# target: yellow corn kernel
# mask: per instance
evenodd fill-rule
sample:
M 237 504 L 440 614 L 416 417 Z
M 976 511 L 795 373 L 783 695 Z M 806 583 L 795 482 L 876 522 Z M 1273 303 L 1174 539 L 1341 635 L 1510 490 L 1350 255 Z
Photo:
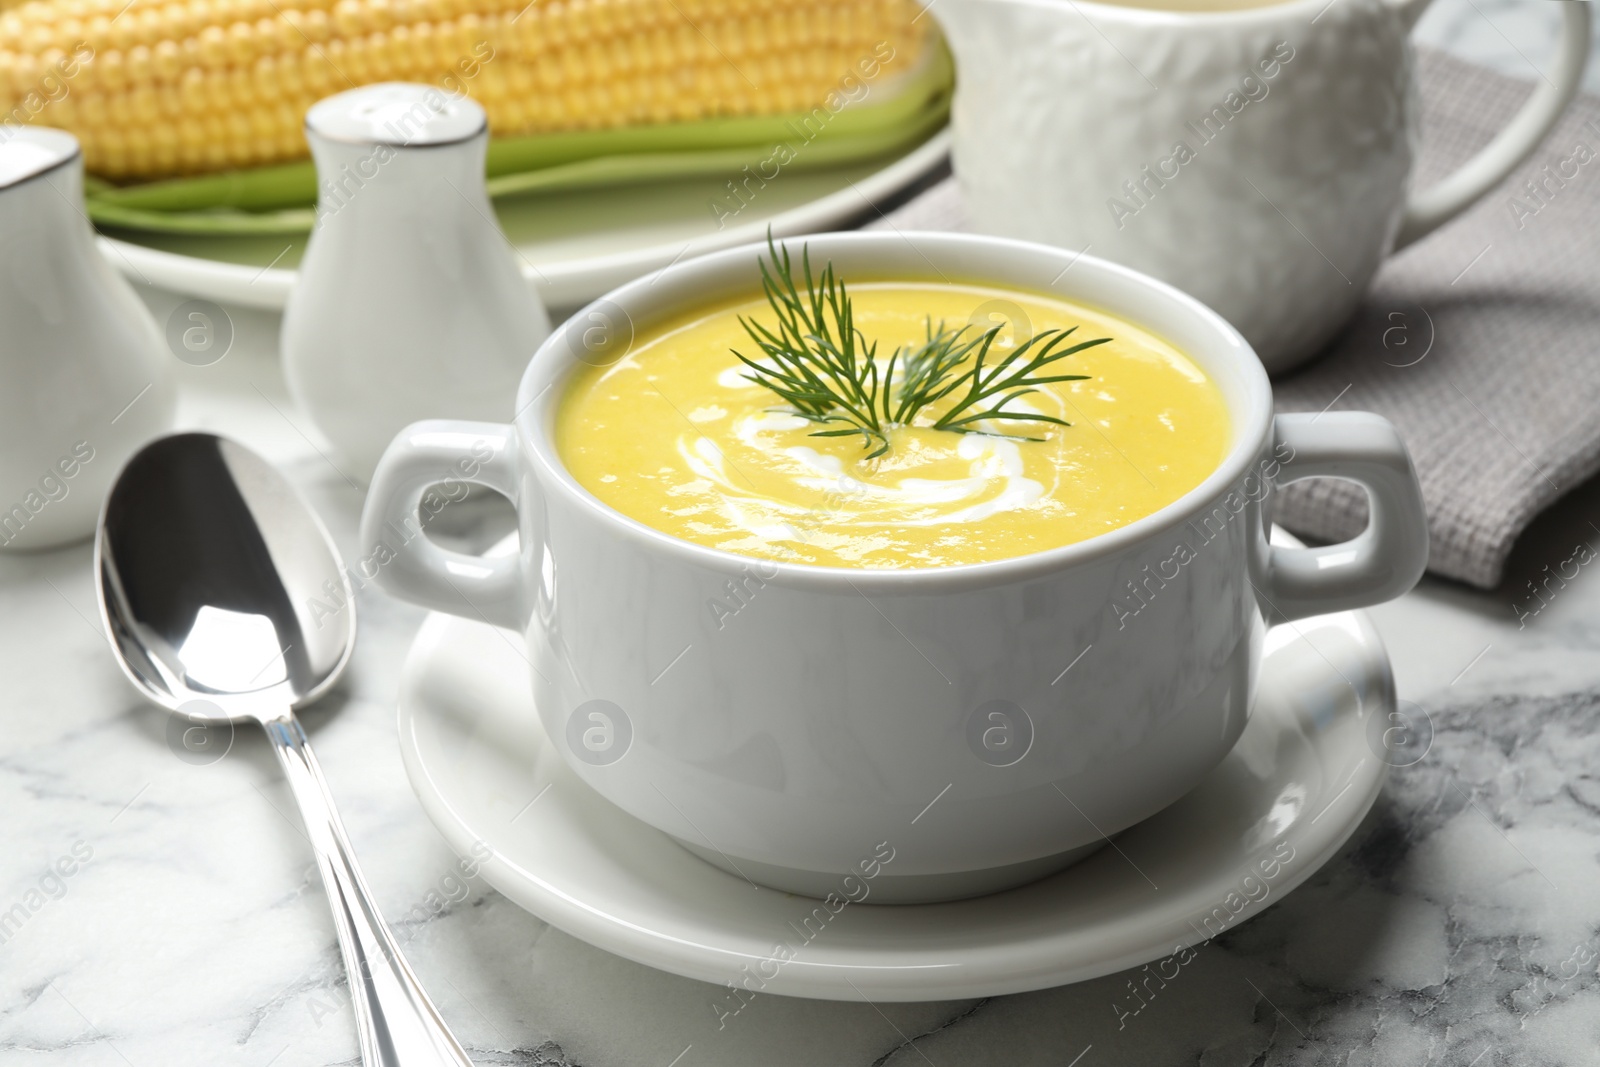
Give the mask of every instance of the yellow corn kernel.
M 0 0 L 0 109 L 5 121 L 30 121 L 67 128 L 80 137 L 89 171 L 115 180 L 147 179 L 298 159 L 307 154 L 301 126 L 306 109 L 318 98 L 362 84 L 388 80 L 424 81 L 466 93 L 485 105 L 493 134 L 504 136 L 813 109 L 886 44 L 894 49 L 893 71 L 908 70 L 920 54 L 928 26 L 917 0 L 234 0 Z

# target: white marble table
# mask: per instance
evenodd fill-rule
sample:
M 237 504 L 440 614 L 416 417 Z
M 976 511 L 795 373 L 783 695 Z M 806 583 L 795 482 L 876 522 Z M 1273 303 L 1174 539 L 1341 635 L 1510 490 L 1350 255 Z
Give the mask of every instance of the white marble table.
M 547 927 L 474 879 L 467 880 L 409 793 L 393 734 L 397 669 L 422 615 L 371 590 L 361 596 L 362 641 L 344 686 L 305 717 L 376 895 L 445 1016 L 480 1064 L 705 1065 L 1217 1064 L 1600 1064 L 1600 622 L 1600 568 L 1586 567 L 1541 604 L 1527 588 L 1600 537 L 1600 487 L 1589 484 L 1540 521 L 1519 546 L 1505 587 L 1488 595 L 1433 581 L 1374 614 L 1392 652 L 1401 694 L 1428 711 L 1438 735 L 1426 759 L 1399 771 L 1341 856 L 1286 900 L 1218 940 L 1137 1015 L 1118 1020 L 1129 976 L 987 1001 L 881 1006 L 760 998 L 720 1033 L 710 1006 L 716 989 L 614 958 Z M 97 623 L 86 544 L 47 554 L 0 557 L 0 812 L 0 1008 L 0 1063 L 181 1067 L 190 1064 L 291 1067 L 356 1062 L 353 1022 L 327 907 L 290 800 L 266 744 L 242 728 L 223 758 L 205 764 L 179 758 L 165 714 L 142 703 L 114 668 Z M 283 391 L 273 316 L 234 310 L 235 350 L 210 368 L 183 367 L 182 424 L 230 433 L 280 461 L 324 515 L 347 554 L 353 550 L 360 495 L 331 468 Z M 1524 76 L 1546 57 L 1551 5 L 1465 0 L 1440 3 L 1421 28 L 1425 40 Z M 145 294 L 163 319 L 178 298 Z

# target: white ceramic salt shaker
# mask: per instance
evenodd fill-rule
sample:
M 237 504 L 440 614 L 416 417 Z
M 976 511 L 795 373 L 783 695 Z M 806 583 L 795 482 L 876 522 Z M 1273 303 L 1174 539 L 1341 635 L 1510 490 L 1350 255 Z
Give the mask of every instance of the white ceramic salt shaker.
M 171 427 L 176 396 L 171 355 L 153 318 L 130 286 L 103 258 L 83 209 L 83 159 L 75 137 L 56 129 L 0 125 L 0 550 L 41 549 L 81 540 L 93 532 L 104 493 L 124 461 L 140 444 Z
M 316 103 L 307 114 L 306 131 L 318 173 L 318 219 L 286 307 L 281 345 L 291 394 L 340 453 L 339 467 L 349 476 L 367 481 L 390 440 L 406 425 L 431 416 L 501 421 L 510 419 L 520 373 L 551 328 L 546 309 L 525 278 L 495 219 L 484 185 L 487 126 L 484 110 L 472 100 L 425 85 L 382 83 L 348 91 Z

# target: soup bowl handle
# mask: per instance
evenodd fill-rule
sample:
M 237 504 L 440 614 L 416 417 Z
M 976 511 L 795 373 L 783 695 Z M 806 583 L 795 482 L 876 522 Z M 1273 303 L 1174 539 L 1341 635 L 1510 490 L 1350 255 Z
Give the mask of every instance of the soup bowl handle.
M 360 529 L 361 556 L 358 564 L 363 578 L 375 579 L 392 595 L 429 608 L 520 631 L 528 619 L 517 556 L 474 556 L 441 548 L 423 533 L 425 520 L 465 495 L 467 484 L 486 486 L 519 505 L 520 475 L 515 429 L 510 425 L 456 420 L 429 420 L 411 424 L 393 439 L 378 463 L 365 504 Z
M 1424 572 L 1428 557 L 1428 526 L 1420 485 L 1409 455 L 1395 427 L 1384 417 L 1364 412 L 1277 415 L 1274 424 L 1276 455 L 1286 457 L 1273 481 L 1278 486 L 1314 476 L 1351 480 L 1365 489 L 1370 506 L 1367 529 L 1351 540 L 1317 548 L 1270 547 L 1255 586 L 1270 624 L 1368 606 L 1395 598 L 1414 586 Z

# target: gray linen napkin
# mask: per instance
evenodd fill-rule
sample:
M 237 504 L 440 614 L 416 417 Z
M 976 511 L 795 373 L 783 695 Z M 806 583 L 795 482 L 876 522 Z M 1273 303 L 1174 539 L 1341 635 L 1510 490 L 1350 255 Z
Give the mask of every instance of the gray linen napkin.
M 1525 166 L 1466 214 L 1385 264 L 1353 322 L 1316 362 L 1274 384 L 1278 411 L 1372 410 L 1397 423 L 1418 467 L 1429 516 L 1432 572 L 1483 587 L 1496 586 L 1513 542 L 1537 513 L 1600 469 L 1600 97 L 1580 97 Z M 1425 186 L 1457 167 L 1501 130 L 1533 86 L 1435 52 L 1419 50 L 1423 135 L 1415 181 Z M 1289 486 L 1278 500 L 1273 518 L 1294 532 L 1319 540 L 1342 540 L 1359 532 L 1366 520 L 1365 494 L 1351 483 L 1321 479 Z M 949 179 L 868 227 L 904 230 L 966 230 L 966 214 L 954 181 Z

